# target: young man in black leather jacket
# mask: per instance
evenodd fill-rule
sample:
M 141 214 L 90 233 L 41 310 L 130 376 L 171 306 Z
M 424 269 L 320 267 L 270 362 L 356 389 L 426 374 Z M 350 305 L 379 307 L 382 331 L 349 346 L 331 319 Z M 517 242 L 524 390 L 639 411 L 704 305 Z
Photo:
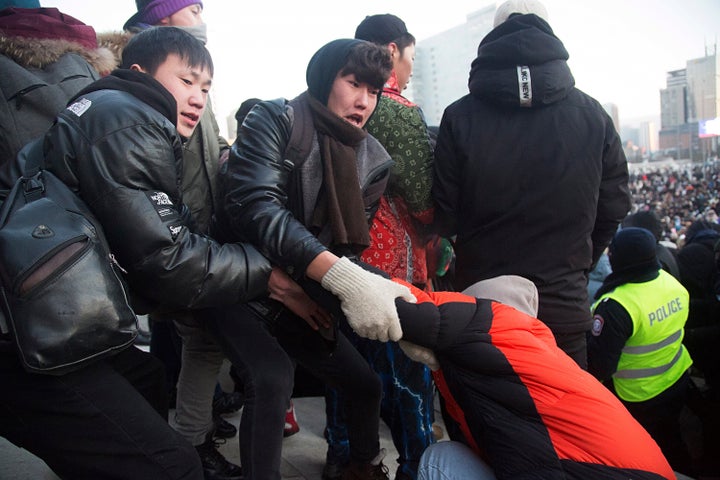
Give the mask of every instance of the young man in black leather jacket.
M 134 308 L 143 304 L 147 310 L 179 308 L 198 309 L 241 302 L 266 293 L 271 282 L 271 264 L 249 244 L 222 244 L 196 232 L 181 195 L 182 141 L 191 135 L 203 112 L 214 72 L 211 58 L 204 46 L 190 35 L 174 27 L 152 28 L 135 36 L 123 51 L 123 67 L 83 89 L 75 98 L 43 138 L 42 158 L 30 158 L 26 161 L 44 165 L 83 198 L 102 225 L 111 248 L 120 265 L 127 271 L 126 279 L 135 295 Z M 0 384 L 9 385 L 0 396 L 0 434 L 42 457 L 57 474 L 69 478 L 162 478 L 203 479 L 203 471 L 194 449 L 174 432 L 167 423 L 113 367 L 110 361 L 100 362 L 60 378 L 27 375 L 11 357 L 0 366 Z
M 225 204 L 225 223 L 234 240 L 247 239 L 315 295 L 332 297 L 341 307 L 350 325 L 361 336 L 385 341 L 398 339 L 402 335 L 394 302 L 395 297 L 411 297 L 405 287 L 399 289 L 390 281 L 366 271 L 351 261 L 369 244 L 368 224 L 385 187 L 391 161 L 382 146 L 362 129 L 373 111 L 392 66 L 387 49 L 358 40 L 335 40 L 322 47 L 309 62 L 307 73 L 308 91 L 288 103 L 283 99 L 258 103 L 247 115 L 231 150 L 226 177 L 220 182 Z M 309 312 L 304 321 L 268 300 L 238 307 L 241 311 L 225 318 L 215 315 L 215 327 L 236 352 L 229 355 L 234 364 L 246 363 L 242 371 L 246 395 L 250 385 L 253 397 L 247 398 L 240 428 L 242 467 L 251 478 L 278 479 L 285 408 L 292 389 L 293 359 L 345 394 L 349 433 L 351 465 L 343 479 L 387 479 L 378 437 L 381 386 L 378 377 L 351 344 L 317 309 Z M 298 132 L 311 142 L 292 142 Z M 251 451 L 264 451 L 265 459 L 253 457 Z M 238 326 L 240 316 L 247 320 Z M 338 307 L 333 313 L 343 315 Z

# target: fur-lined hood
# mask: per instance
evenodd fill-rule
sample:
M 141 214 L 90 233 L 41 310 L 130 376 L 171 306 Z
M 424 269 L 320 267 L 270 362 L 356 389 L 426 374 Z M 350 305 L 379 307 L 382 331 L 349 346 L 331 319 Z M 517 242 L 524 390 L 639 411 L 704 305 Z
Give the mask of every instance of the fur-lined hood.
M 25 68 L 36 68 L 43 69 L 55 62 L 62 56 L 68 53 L 74 53 L 83 57 L 99 74 L 104 75 L 110 72 L 117 66 L 112 51 L 102 46 L 96 49 L 89 49 L 75 42 L 64 40 L 30 38 L 0 34 L 0 54 L 4 55 Z
M 122 60 L 122 53 L 127 44 L 134 34 L 126 31 L 124 32 L 113 31 L 111 32 L 105 32 L 97 34 L 97 39 L 99 47 L 107 49 L 113 54 L 115 64 L 113 68 L 119 68 Z

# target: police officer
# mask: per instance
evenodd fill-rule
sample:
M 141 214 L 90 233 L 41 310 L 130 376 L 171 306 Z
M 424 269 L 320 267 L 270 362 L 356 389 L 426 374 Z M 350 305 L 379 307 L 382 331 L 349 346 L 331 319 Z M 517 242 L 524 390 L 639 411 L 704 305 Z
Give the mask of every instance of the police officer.
M 670 274 L 662 270 L 656 255 L 655 237 L 647 229 L 630 227 L 616 233 L 609 247 L 609 257 L 612 271 L 596 294 L 597 301 L 592 307 L 594 317 L 591 333 L 588 337 L 588 371 L 610 387 L 631 413 L 658 443 L 674 470 L 687 474 L 692 474 L 690 455 L 681 438 L 679 419 L 690 384 L 689 368 L 693 362 L 683 344 L 684 328 L 688 315 L 689 295 L 685 288 Z

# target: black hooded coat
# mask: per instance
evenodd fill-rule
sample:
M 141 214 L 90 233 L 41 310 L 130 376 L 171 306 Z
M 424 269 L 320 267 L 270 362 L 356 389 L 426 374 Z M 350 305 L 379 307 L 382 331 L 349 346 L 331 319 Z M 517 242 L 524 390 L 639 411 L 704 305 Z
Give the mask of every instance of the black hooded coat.
M 630 206 L 627 164 L 612 120 L 597 101 L 574 87 L 574 80 L 567 64 L 568 53 L 547 23 L 535 15 L 518 15 L 512 17 L 489 33 L 480 44 L 469 78 L 470 93 L 446 108 L 440 127 L 436 153 L 433 193 L 436 204 L 436 216 L 447 234 L 457 234 L 456 289 L 461 290 L 477 281 L 505 274 L 521 275 L 533 281 L 539 290 L 539 317 L 556 333 L 573 333 L 590 329 L 591 319 L 586 287 L 588 273 L 610 241 L 619 223 L 626 215 Z

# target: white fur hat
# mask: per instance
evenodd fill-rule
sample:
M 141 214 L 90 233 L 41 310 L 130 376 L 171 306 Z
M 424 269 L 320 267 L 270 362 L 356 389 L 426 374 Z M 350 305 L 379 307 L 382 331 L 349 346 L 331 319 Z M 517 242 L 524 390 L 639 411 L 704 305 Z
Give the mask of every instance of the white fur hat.
M 515 275 L 504 275 L 480 281 L 465 289 L 462 293 L 473 297 L 491 299 L 504 304 L 508 305 L 533 317 L 537 317 L 538 307 L 538 293 L 534 283 L 523 277 Z
M 494 28 L 506 21 L 513 13 L 522 14 L 534 14 L 546 21 L 549 22 L 548 12 L 543 4 L 536 0 L 508 0 L 499 6 L 496 11 L 494 21 Z

